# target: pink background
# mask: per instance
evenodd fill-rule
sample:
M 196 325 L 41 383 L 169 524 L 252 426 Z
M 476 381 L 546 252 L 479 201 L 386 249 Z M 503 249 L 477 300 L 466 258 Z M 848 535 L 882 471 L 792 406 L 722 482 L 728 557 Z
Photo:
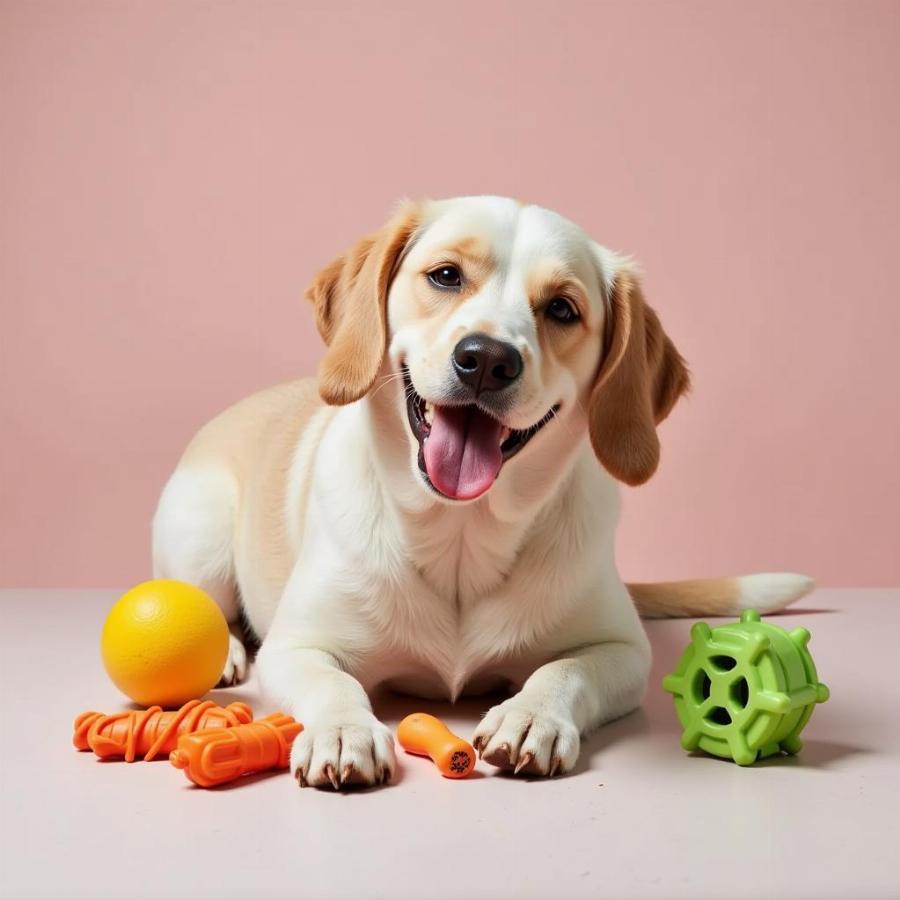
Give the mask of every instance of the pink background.
M 893 272 L 900 233 L 900 4 L 895 2 L 653 3 L 413 3 L 7 2 L 0 4 L 0 251 L 2 443 L 0 582 L 11 585 L 128 585 L 148 575 L 149 523 L 159 489 L 192 431 L 213 413 L 260 386 L 314 371 L 321 348 L 300 292 L 317 267 L 380 221 L 399 196 L 508 193 L 559 209 L 609 245 L 637 255 L 646 270 L 647 294 L 694 370 L 695 391 L 663 428 L 664 465 L 649 486 L 627 493 L 619 556 L 626 577 L 647 579 L 782 568 L 807 571 L 829 585 L 899 583 L 900 448 L 898 350 L 900 307 Z

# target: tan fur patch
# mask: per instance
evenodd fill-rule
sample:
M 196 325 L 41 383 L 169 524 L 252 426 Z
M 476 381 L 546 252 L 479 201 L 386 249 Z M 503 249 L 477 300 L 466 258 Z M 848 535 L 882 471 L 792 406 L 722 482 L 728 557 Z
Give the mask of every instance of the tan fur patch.
M 689 374 L 684 361 L 664 331 L 655 312 L 645 302 L 637 279 L 633 274 L 624 273 L 616 277 L 612 293 L 612 318 L 608 328 L 609 335 L 608 346 L 589 404 L 589 429 L 592 445 L 599 460 L 613 476 L 629 485 L 643 484 L 652 476 L 658 465 L 660 448 L 655 426 L 666 417 L 677 400 L 689 388 Z
M 583 320 L 590 320 L 591 313 L 587 290 L 582 282 L 576 276 L 557 265 L 549 263 L 532 267 L 526 279 L 526 288 L 532 309 L 537 309 L 555 297 L 560 296 L 571 300 L 577 308 Z
M 454 302 L 461 302 L 477 294 L 495 271 L 496 262 L 487 244 L 478 236 L 469 236 L 442 247 L 435 248 L 420 269 L 421 283 L 425 284 L 431 296 Z M 427 284 L 426 275 L 443 265 L 453 265 L 459 269 L 463 277 L 462 287 L 458 290 L 444 290 Z
M 541 351 L 541 381 L 545 384 L 552 380 L 553 369 L 559 366 L 573 368 L 575 359 L 584 348 L 584 344 L 592 332 L 592 323 L 595 317 L 589 303 L 587 291 L 581 281 L 556 263 L 547 262 L 533 267 L 526 277 L 526 286 L 529 304 L 533 312 Z M 557 297 L 564 297 L 575 306 L 579 314 L 579 321 L 570 325 L 555 324 L 547 319 L 544 313 L 547 303 Z
M 723 615 L 732 614 L 741 599 L 740 580 L 735 577 L 725 577 L 689 581 L 649 583 L 631 583 L 626 586 L 641 616 L 648 618 L 683 616 Z
M 468 329 L 469 332 L 475 332 L 492 336 L 496 335 L 497 329 L 497 324 L 490 320 L 482 319 L 472 324 L 471 328 Z
M 341 405 L 358 400 L 372 387 L 386 352 L 387 340 L 386 306 L 388 289 L 400 256 L 418 224 L 420 213 L 419 205 L 410 203 L 403 206 L 381 230 L 360 240 L 352 249 L 331 263 L 317 275 L 306 292 L 307 297 L 315 306 L 318 329 L 329 347 L 319 369 L 319 389 L 322 397 L 328 404 Z

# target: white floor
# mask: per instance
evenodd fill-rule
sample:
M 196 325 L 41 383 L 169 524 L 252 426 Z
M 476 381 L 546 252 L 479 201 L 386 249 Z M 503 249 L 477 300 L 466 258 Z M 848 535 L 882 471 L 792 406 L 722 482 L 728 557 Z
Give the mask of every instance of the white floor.
M 373 792 L 342 794 L 298 788 L 286 772 L 211 792 L 197 789 L 167 763 L 102 763 L 71 746 L 71 722 L 82 709 L 114 711 L 124 704 L 102 670 L 98 649 L 100 625 L 115 591 L 0 591 L 0 898 L 215 898 L 466 898 L 611 898 L 900 897 L 900 590 L 820 590 L 778 621 L 787 628 L 802 624 L 813 632 L 810 648 L 833 698 L 814 712 L 801 756 L 768 761 L 751 768 L 683 753 L 671 700 L 658 684 L 685 646 L 691 621 L 649 622 L 657 662 L 643 709 L 587 739 L 576 774 L 549 782 L 500 776 L 483 763 L 468 781 L 444 781 L 426 761 L 404 756 L 396 784 Z M 469 738 L 486 700 L 444 706 L 391 697 L 376 708 L 390 725 L 412 710 L 434 711 Z M 260 714 L 271 710 L 251 683 L 213 695 L 224 703 L 241 696 Z

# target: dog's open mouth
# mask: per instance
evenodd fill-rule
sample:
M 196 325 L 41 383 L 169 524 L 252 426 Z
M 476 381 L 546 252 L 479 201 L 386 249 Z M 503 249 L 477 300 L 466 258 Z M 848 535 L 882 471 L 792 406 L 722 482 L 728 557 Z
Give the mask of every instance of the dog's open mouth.
M 458 500 L 472 500 L 485 493 L 495 481 L 504 462 L 516 454 L 552 419 L 560 407 L 557 403 L 535 424 L 524 430 L 512 430 L 475 404 L 444 406 L 428 403 L 414 389 L 408 371 L 404 365 L 403 372 L 409 424 L 419 444 L 418 466 L 432 487 L 447 498 Z

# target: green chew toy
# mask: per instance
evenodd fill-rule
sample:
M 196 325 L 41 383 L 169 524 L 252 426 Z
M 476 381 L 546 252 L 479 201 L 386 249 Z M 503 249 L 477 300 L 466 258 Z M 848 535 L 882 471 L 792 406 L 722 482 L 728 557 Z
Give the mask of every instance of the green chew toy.
M 810 634 L 804 627 L 789 632 L 778 626 L 762 622 L 756 610 L 745 610 L 739 622 L 712 628 L 700 621 L 691 628 L 691 643 L 685 650 L 674 671 L 663 679 L 663 688 L 673 695 L 676 712 L 683 728 L 681 743 L 685 751 L 699 750 L 746 765 L 780 752 L 795 754 L 803 747 L 799 735 L 811 717 L 815 705 L 829 699 L 829 689 L 818 681 L 815 665 L 807 648 Z

